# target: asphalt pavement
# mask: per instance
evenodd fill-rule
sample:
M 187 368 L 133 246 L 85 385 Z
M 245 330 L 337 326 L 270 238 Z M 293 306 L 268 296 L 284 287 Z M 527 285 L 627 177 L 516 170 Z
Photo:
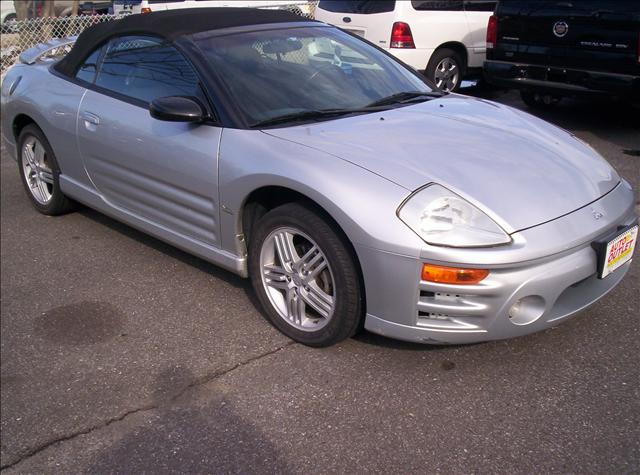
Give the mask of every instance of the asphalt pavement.
M 60 218 L 44 217 L 31 208 L 20 182 L 17 167 L 3 149 L 1 160 L 1 462 L 4 473 L 350 473 L 373 472 L 400 473 L 638 473 L 640 469 L 640 267 L 637 258 L 623 284 L 583 314 L 545 332 L 512 340 L 465 346 L 436 347 L 403 343 L 365 333 L 328 349 L 312 349 L 293 343 L 269 325 L 258 310 L 248 282 L 86 208 Z M 640 110 L 618 103 L 570 102 L 538 115 L 576 134 L 594 147 L 640 191 Z M 526 110 L 516 93 L 470 91 Z

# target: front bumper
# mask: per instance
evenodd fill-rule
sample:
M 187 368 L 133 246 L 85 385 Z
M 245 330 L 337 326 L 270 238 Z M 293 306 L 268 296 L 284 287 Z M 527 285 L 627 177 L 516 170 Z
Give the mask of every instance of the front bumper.
M 434 259 L 433 250 L 422 253 L 419 259 L 366 248 L 357 248 L 364 271 L 367 296 L 367 312 L 365 328 L 375 333 L 402 340 L 438 344 L 456 344 L 503 339 L 529 334 L 554 326 L 584 309 L 604 296 L 620 282 L 630 267 L 630 261 L 603 280 L 597 278 L 597 256 L 590 243 L 609 234 L 619 226 L 631 224 L 635 219 L 633 194 L 626 183 L 622 183 L 603 198 L 592 204 L 554 221 L 513 234 L 514 242 L 527 243 L 533 248 L 546 249 L 546 254 L 524 261 L 491 265 L 487 264 L 481 250 L 470 251 L 481 257 L 473 259 L 471 254 L 455 263 Z M 479 284 L 458 286 L 420 281 L 422 262 L 490 268 L 491 274 Z M 577 246 L 563 233 L 570 230 L 583 237 Z M 608 219 L 594 219 L 593 209 L 603 212 Z M 529 258 L 532 254 L 523 252 L 525 247 L 514 251 Z M 553 250 L 547 244 L 555 239 L 557 241 Z M 516 302 L 520 302 L 517 309 L 512 308 Z M 545 245 L 539 246 L 541 240 L 545 240 Z
M 567 95 L 577 95 L 606 94 L 623 96 L 640 97 L 640 77 L 631 75 L 565 68 L 550 66 L 487 60 L 484 64 L 484 72 L 485 78 L 488 82 L 497 86 L 528 90 L 539 90 Z

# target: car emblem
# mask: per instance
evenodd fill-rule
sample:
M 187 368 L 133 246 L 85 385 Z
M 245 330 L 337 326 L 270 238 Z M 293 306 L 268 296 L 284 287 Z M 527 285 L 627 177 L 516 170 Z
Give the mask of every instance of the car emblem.
M 604 215 L 604 214 L 592 208 L 591 211 L 594 218 L 594 219 L 598 220 L 602 218 Z
M 553 26 L 553 32 L 556 37 L 563 37 L 567 34 L 568 30 L 568 24 L 564 21 L 557 21 Z

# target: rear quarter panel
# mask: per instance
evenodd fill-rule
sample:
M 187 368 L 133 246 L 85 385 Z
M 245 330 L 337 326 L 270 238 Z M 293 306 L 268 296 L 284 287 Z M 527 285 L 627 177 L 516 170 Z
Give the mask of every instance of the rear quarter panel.
M 399 21 L 403 21 L 409 24 L 411 28 L 417 49 L 436 49 L 445 43 L 453 42 L 463 44 L 468 49 L 474 42 L 473 37 L 471 33 L 467 22 L 467 18 L 464 11 L 417 11 L 412 8 L 410 2 L 406 2 L 403 6 L 402 14 L 400 16 Z M 429 59 L 425 57 L 425 68 Z
M 19 115 L 29 116 L 45 134 L 55 154 L 62 173 L 85 184 L 89 181 L 79 156 L 76 135 L 77 112 L 82 97 L 86 90 L 78 85 L 52 74 L 48 64 L 18 65 L 12 67 L 3 81 L 2 92 L 2 134 L 6 144 L 15 151 L 17 138 L 14 134 L 13 125 Z M 9 90 L 11 86 L 19 78 L 19 83 L 9 96 Z

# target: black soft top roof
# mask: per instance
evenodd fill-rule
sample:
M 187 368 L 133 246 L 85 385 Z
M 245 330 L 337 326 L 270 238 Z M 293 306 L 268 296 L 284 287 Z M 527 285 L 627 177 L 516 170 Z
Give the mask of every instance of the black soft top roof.
M 91 52 L 97 47 L 113 37 L 127 35 L 151 35 L 173 40 L 181 36 L 207 31 L 233 27 L 289 22 L 312 21 L 285 10 L 273 10 L 249 8 L 221 7 L 217 8 L 190 8 L 131 15 L 122 19 L 97 24 L 86 29 L 80 34 L 71 51 L 55 65 L 57 71 L 68 76 L 73 76 L 80 65 Z

